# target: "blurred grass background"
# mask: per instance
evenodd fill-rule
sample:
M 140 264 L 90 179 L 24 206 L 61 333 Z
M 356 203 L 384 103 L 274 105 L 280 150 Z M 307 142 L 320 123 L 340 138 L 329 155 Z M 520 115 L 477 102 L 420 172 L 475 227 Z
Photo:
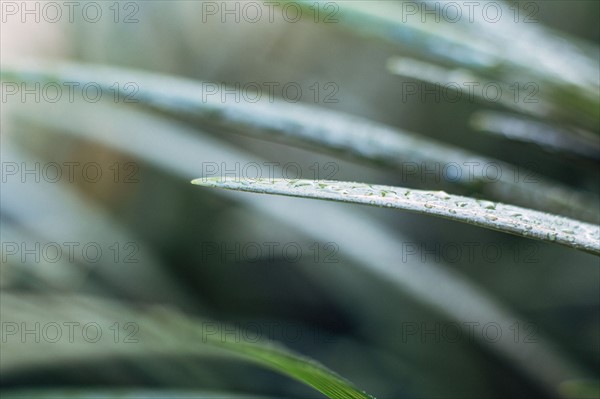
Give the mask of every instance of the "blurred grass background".
M 369 254 L 375 263 L 400 255 L 403 241 L 427 246 L 473 243 L 499 245 L 504 255 L 492 264 L 477 250 L 474 258 L 451 262 L 415 255 L 408 262 L 392 261 L 391 268 L 419 268 L 421 263 L 432 263 L 469 281 L 534 327 L 590 376 L 600 373 L 600 271 L 597 257 L 572 250 L 426 216 L 297 199 L 262 197 L 246 201 L 247 194 L 226 195 L 192 186 L 188 180 L 201 174 L 203 162 L 270 162 L 301 164 L 305 178 L 312 178 L 311 164 L 333 162 L 340 167 L 334 179 L 407 186 L 398 173 L 343 157 L 321 154 L 280 143 L 246 137 L 166 118 L 158 113 L 111 102 L 22 102 L 17 99 L 2 103 L 2 162 L 98 162 L 106 168 L 115 162 L 136 164 L 137 183 L 87 182 L 80 178 L 68 185 L 14 181 L 2 187 L 2 241 L 29 241 L 134 242 L 140 247 L 138 264 L 70 262 L 61 269 L 51 264 L 27 265 L 15 258 L 2 263 L 2 292 L 67 293 L 88 294 L 130 302 L 170 305 L 187 313 L 246 327 L 252 322 L 300 327 L 305 333 L 296 341 L 277 330 L 268 337 L 319 361 L 378 398 L 527 398 L 556 396 L 481 342 L 437 342 L 431 337 L 402 341 L 407 322 L 430 327 L 450 322 L 448 316 L 358 265 L 349 245 Z M 358 34 L 359 29 L 339 23 L 316 23 L 309 17 L 293 24 L 276 17 L 275 23 L 222 22 L 214 17 L 203 23 L 201 1 L 147 1 L 138 3 L 137 23 L 123 24 L 104 17 L 97 23 L 23 23 L 13 18 L 2 24 L 2 62 L 29 57 L 120 66 L 230 85 L 258 82 L 300 83 L 309 104 L 364 117 L 517 165 L 576 189 L 598 195 L 598 160 L 548 150 L 534 143 L 520 142 L 475 131 L 469 121 L 475 110 L 505 110 L 501 105 L 470 101 L 448 102 L 414 97 L 401 101 L 405 84 L 422 82 L 390 73 L 385 67 L 390 57 L 418 55 L 413 47 Z M 137 387 L 218 390 L 300 398 L 321 397 L 304 386 L 268 371 L 219 359 L 157 355 L 84 359 L 2 373 L 2 392 L 27 388 L 76 387 Z M 588 43 L 597 59 L 599 2 L 593 1 L 536 1 L 536 22 Z M 279 257 L 254 261 L 202 256 L 208 242 L 228 248 L 251 242 L 299 243 L 305 254 L 298 263 Z M 269 212 L 269 207 L 307 216 L 321 233 L 318 238 Z M 308 87 L 315 82 L 334 82 L 338 90 L 335 103 L 311 102 Z M 367 246 L 359 222 L 389 233 L 389 244 L 381 251 Z M 331 241 L 339 247 L 334 263 L 315 262 L 309 249 L 316 241 L 320 247 Z M 88 137 L 111 136 L 131 137 L 128 145 L 148 155 L 142 158 Z M 172 139 L 199 151 L 195 163 L 176 163 L 181 154 L 169 144 Z M 151 155 L 161 153 L 174 161 L 169 165 Z M 430 290 L 441 289 L 439 281 L 430 281 Z M 515 23 L 515 41 L 519 41 L 519 25 Z M 429 63 L 437 55 L 425 54 Z M 251 202 L 263 202 L 262 209 Z

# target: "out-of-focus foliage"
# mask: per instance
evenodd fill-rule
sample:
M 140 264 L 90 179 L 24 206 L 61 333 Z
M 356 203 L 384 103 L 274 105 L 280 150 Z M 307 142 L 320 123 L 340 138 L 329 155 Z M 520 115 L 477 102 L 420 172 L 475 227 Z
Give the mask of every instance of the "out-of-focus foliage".
M 431 1 L 283 1 L 276 6 L 255 2 L 154 1 L 117 3 L 80 2 L 81 8 L 100 6 L 105 14 L 95 23 L 79 18 L 52 23 L 19 17 L 19 2 L 2 2 L 2 155 L 0 304 L 2 328 L 0 365 L 2 397 L 240 397 L 341 398 L 374 396 L 380 398 L 600 398 L 600 269 L 598 260 L 600 153 L 599 5 L 596 1 L 490 2 L 504 17 L 493 23 L 480 11 L 455 23 L 442 14 L 446 3 Z M 426 215 L 342 204 L 193 187 L 188 181 L 201 176 L 201 184 L 306 197 L 371 203 L 350 181 L 363 181 L 382 195 L 374 202 L 420 211 Z M 104 340 L 52 339 L 53 328 L 66 333 L 64 322 L 98 325 Z M 465 86 L 499 88 L 501 95 L 491 98 L 486 90 L 456 99 Z M 253 20 L 242 13 L 252 7 L 276 17 Z M 464 201 L 465 206 L 435 208 L 449 198 Z M 133 327 L 138 342 L 125 341 L 123 326 Z M 292 101 L 283 87 L 300 88 L 302 95 Z M 419 196 L 416 204 L 399 197 L 407 190 Z M 92 259 L 82 248 L 101 248 L 101 254 Z M 476 224 L 427 217 L 427 212 Z M 264 186 L 252 173 L 257 171 L 269 178 Z M 51 96 L 56 86 L 64 90 L 59 100 Z M 90 101 L 90 92 L 97 88 L 102 98 Z M 57 247 L 70 256 L 54 256 Z M 519 234 L 508 235 L 476 225 Z M 88 166 L 102 174 L 90 176 Z

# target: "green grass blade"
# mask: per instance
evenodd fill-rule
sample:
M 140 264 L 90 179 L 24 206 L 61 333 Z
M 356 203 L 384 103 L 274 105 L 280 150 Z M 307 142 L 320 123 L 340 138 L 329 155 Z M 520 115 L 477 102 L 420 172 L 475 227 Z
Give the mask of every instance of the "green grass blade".
M 0 370 L 4 372 L 44 364 L 55 364 L 61 360 L 88 359 L 114 355 L 142 356 L 155 354 L 184 355 L 196 354 L 221 355 L 253 363 L 290 377 L 314 388 L 331 399 L 368 399 L 372 397 L 356 388 L 349 382 L 317 362 L 292 352 L 280 345 L 268 341 L 250 342 L 244 339 L 243 333 L 232 334 L 231 328 L 227 328 L 227 333 L 222 332 L 222 323 L 209 322 L 210 328 L 205 327 L 207 322 L 190 318 L 173 309 L 158 306 L 141 309 L 133 308 L 121 303 L 89 297 L 73 296 L 36 296 L 3 293 L 1 299 L 2 323 L 15 323 L 19 325 L 47 324 L 54 323 L 59 325 L 63 322 L 86 324 L 95 323 L 105 330 L 98 342 L 88 342 L 81 333 L 60 337 L 58 341 L 27 339 L 12 335 L 3 337 Z M 117 322 L 122 326 L 126 323 L 135 323 L 137 331 L 133 342 L 114 339 L 112 331 L 107 330 Z
M 204 128 L 216 128 L 244 135 L 278 141 L 319 151 L 355 157 L 373 163 L 402 171 L 411 165 L 418 165 L 423 171 L 455 165 L 461 169 L 460 176 L 453 178 L 440 177 L 441 188 L 460 187 L 468 194 L 480 190 L 490 199 L 515 203 L 519 205 L 597 223 L 600 218 L 596 210 L 599 199 L 593 194 L 574 190 L 562 184 L 539 177 L 533 184 L 522 177 L 534 175 L 524 169 L 391 127 L 353 116 L 300 104 L 291 104 L 283 101 L 227 102 L 221 100 L 221 92 L 205 97 L 206 83 L 146 72 L 96 66 L 69 64 L 47 65 L 36 63 L 2 67 L 0 71 L 2 79 L 14 82 L 39 82 L 43 84 L 53 82 L 70 82 L 82 85 L 93 83 L 100 86 L 108 98 L 115 96 L 115 89 L 126 101 L 129 95 L 136 105 L 153 109 L 180 120 L 186 120 L 198 123 Z M 490 164 L 502 172 L 494 182 L 486 178 L 485 171 Z M 132 96 L 132 87 L 121 83 L 116 89 L 114 82 L 133 82 L 139 90 Z
M 195 179 L 191 182 L 197 185 L 243 191 L 354 203 L 393 208 L 433 215 L 534 239 L 557 243 L 600 256 L 600 227 L 595 225 L 519 207 L 448 194 L 442 191 L 422 191 L 390 186 L 371 185 L 351 182 L 272 179 L 242 180 L 236 177 Z
M 565 121 L 573 125 L 581 125 L 588 129 L 594 130 L 597 139 L 599 121 L 597 115 L 597 108 L 600 104 L 591 104 L 587 108 L 577 101 L 571 101 L 567 93 L 557 94 L 557 89 L 547 82 L 530 80 L 526 78 L 492 81 L 488 78 L 475 74 L 470 70 L 462 68 L 452 69 L 406 57 L 393 57 L 388 60 L 387 68 L 390 73 L 423 81 L 437 86 L 441 89 L 453 91 L 455 96 L 486 103 L 499 104 L 508 109 L 552 122 L 560 123 Z M 471 85 L 476 85 L 483 88 L 491 82 L 498 90 L 492 95 L 482 90 L 464 90 Z
M 499 87 L 498 96 L 492 96 L 481 90 L 466 91 L 465 88 L 469 85 L 476 85 L 482 87 L 489 83 L 489 79 L 477 75 L 470 70 L 462 68 L 449 69 L 438 65 L 406 57 L 391 57 L 387 63 L 387 70 L 392 74 L 415 79 L 435 85 L 450 91 L 454 91 L 456 96 L 466 94 L 463 98 L 467 98 L 471 101 L 475 99 L 483 103 L 489 102 L 491 97 L 494 103 L 498 103 L 508 109 L 542 118 L 549 118 L 562 110 L 551 103 L 545 98 L 539 98 L 540 92 L 536 92 L 534 102 L 528 99 L 529 91 L 521 90 L 517 93 L 509 86 L 517 82 L 503 82 L 498 81 L 492 82 Z M 522 87 L 529 82 L 518 82 Z M 540 90 L 537 84 L 536 88 Z

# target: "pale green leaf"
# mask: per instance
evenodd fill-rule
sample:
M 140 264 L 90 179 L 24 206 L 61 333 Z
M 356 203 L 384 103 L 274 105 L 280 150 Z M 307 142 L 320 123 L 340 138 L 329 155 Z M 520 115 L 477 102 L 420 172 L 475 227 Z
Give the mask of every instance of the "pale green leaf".
M 521 236 L 560 244 L 594 254 L 600 255 L 600 227 L 590 224 L 558 216 L 509 205 L 448 194 L 442 191 L 431 191 L 415 190 L 399 187 L 336 181 L 292 180 L 278 179 L 242 179 L 234 177 L 198 178 L 191 183 L 204 186 L 251 192 L 346 202 L 400 209 L 442 217 Z

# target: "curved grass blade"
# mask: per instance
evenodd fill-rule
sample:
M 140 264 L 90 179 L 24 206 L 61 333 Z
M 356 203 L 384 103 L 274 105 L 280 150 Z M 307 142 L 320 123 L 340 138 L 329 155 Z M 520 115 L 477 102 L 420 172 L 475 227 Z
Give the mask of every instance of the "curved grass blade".
M 1 296 L 2 323 L 31 323 L 62 325 L 61 322 L 86 324 L 91 323 L 108 328 L 116 323 L 122 326 L 129 324 L 135 326 L 136 336 L 129 342 L 125 339 L 115 341 L 112 334 L 101 335 L 96 342 L 90 342 L 81 334 L 72 334 L 68 337 L 62 336 L 57 340 L 21 340 L 19 335 L 3 336 L 0 366 L 1 372 L 44 364 L 56 364 L 56 361 L 116 355 L 141 356 L 155 354 L 187 355 L 194 354 L 223 355 L 234 359 L 247 361 L 290 377 L 314 388 L 332 399 L 368 399 L 372 397 L 356 388 L 349 382 L 320 364 L 290 351 L 282 346 L 271 342 L 263 341 L 258 343 L 245 341 L 242 334 L 231 334 L 231 327 L 227 327 L 227 335 L 222 330 L 223 326 L 219 323 L 196 320 L 185 316 L 176 310 L 158 306 L 141 309 L 136 309 L 120 303 L 91 297 L 46 295 L 42 296 L 11 294 L 5 293 Z
M 411 78 L 436 85 L 446 90 L 454 91 L 457 100 L 465 97 L 469 100 L 477 99 L 482 102 L 492 101 L 512 110 L 542 118 L 548 118 L 562 110 L 545 100 L 536 97 L 532 99 L 527 98 L 531 95 L 531 90 L 521 90 L 517 92 L 506 83 L 498 81 L 492 82 L 464 68 L 452 69 L 445 68 L 434 64 L 406 57 L 391 57 L 387 62 L 387 70 L 392 74 Z M 493 83 L 495 92 L 488 94 L 486 90 L 466 90 L 467 87 L 484 87 L 489 83 Z M 539 94 L 539 85 L 532 82 L 517 82 L 523 86 L 533 83 L 536 90 L 535 94 Z
M 558 96 L 555 89 L 545 82 L 534 81 L 525 79 L 505 81 L 497 80 L 491 81 L 487 78 L 475 74 L 471 71 L 463 68 L 450 69 L 433 64 L 406 57 L 391 57 L 387 63 L 387 68 L 390 73 L 415 79 L 435 85 L 444 90 L 452 91 L 455 99 L 466 98 L 470 101 L 476 99 L 481 102 L 499 104 L 508 109 L 558 123 L 565 120 L 576 126 L 587 117 L 593 119 L 593 115 L 596 111 L 595 105 L 591 107 L 592 116 L 588 115 L 580 103 L 571 101 L 563 101 L 565 96 Z M 585 125 L 589 128 L 598 130 L 597 121 L 593 120 L 591 124 Z M 494 87 L 494 90 L 480 89 L 483 87 Z
M 557 243 L 600 256 L 600 227 L 575 220 L 509 205 L 448 194 L 442 191 L 431 191 L 413 190 L 400 187 L 373 185 L 352 182 L 272 179 L 241 180 L 234 177 L 202 178 L 191 181 L 196 185 L 242 191 L 346 202 L 393 208 L 433 215 L 534 239 Z
M 569 154 L 594 160 L 600 160 L 600 139 L 595 134 L 583 131 L 575 132 L 563 128 L 513 114 L 490 111 L 477 111 L 470 119 L 470 123 L 473 128 L 489 134 L 499 135 L 512 140 L 534 143 L 541 147 L 551 151 L 557 151 L 565 154 Z
M 223 102 L 217 85 L 209 83 L 138 71 L 105 67 L 70 64 L 46 65 L 38 63 L 28 63 L 11 66 L 3 66 L 0 70 L 1 77 L 9 82 L 67 83 L 85 85 L 91 83 L 105 91 L 108 99 L 117 94 L 123 97 L 123 102 L 157 110 L 169 116 L 201 124 L 204 129 L 217 128 L 248 136 L 263 138 L 320 151 L 353 156 L 368 162 L 408 172 L 409 167 L 417 166 L 415 172 L 458 167 L 458 174 L 450 176 L 440 172 L 438 188 L 460 187 L 468 194 L 481 191 L 490 198 L 594 222 L 600 221 L 597 209 L 598 197 L 590 193 L 577 191 L 556 182 L 538 177 L 530 181 L 523 178 L 534 174 L 524 169 L 394 128 L 350 115 L 300 104 L 264 100 L 253 103 L 243 101 Z M 494 180 L 487 179 L 486 170 L 491 166 L 501 172 Z M 116 87 L 114 82 L 127 82 Z M 214 95 L 205 95 L 209 88 Z

